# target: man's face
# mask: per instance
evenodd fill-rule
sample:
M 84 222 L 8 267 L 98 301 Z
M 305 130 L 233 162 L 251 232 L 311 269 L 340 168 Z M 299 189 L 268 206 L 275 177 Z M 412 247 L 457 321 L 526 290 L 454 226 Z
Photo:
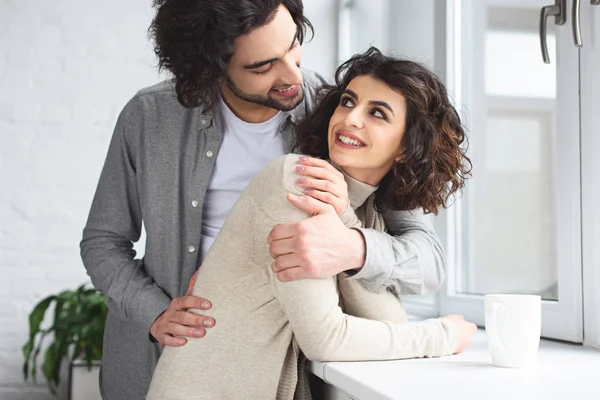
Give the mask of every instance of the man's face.
M 288 111 L 293 109 L 303 100 L 304 94 L 302 88 L 302 75 L 299 67 L 302 52 L 297 37 L 297 27 L 288 10 L 281 4 L 276 12 L 275 18 L 269 23 L 235 39 L 234 44 L 234 53 L 228 65 L 229 76 L 225 82 L 229 90 L 242 100 L 279 110 Z

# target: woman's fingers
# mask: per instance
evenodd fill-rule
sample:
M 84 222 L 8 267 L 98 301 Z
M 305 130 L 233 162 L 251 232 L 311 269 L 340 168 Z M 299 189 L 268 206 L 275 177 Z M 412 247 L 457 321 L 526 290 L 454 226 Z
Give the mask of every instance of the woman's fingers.
M 335 208 L 331 204 L 320 201 L 316 199 L 311 196 L 299 196 L 289 193 L 287 196 L 288 201 L 297 208 L 311 215 L 323 214 L 329 212 L 336 212 Z
M 343 179 L 343 175 L 328 161 L 312 157 L 306 156 L 299 156 L 299 163 L 306 166 L 312 166 L 321 167 L 326 169 Z
M 315 189 L 324 192 L 329 192 L 334 196 L 339 198 L 344 196 L 342 185 L 334 185 L 331 181 L 319 179 L 305 178 L 297 178 L 296 182 L 298 186 L 304 189 Z
M 321 179 L 330 181 L 336 184 L 345 183 L 343 176 L 337 170 L 333 170 L 329 169 L 319 166 L 307 166 L 298 164 L 295 168 L 295 171 L 298 175 Z
M 344 205 L 340 199 L 330 193 L 312 189 L 306 189 L 305 194 L 324 203 L 331 205 L 335 210 L 338 215 L 342 215 L 347 208 L 347 204 Z

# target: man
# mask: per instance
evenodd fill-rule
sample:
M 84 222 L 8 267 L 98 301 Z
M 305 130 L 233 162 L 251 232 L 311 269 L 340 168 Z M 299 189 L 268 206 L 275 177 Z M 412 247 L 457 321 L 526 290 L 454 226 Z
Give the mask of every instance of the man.
M 202 337 L 217 322 L 190 312 L 188 308 L 210 309 L 210 300 L 190 296 L 191 279 L 223 223 L 228 211 L 252 177 L 272 159 L 292 150 L 292 128 L 314 105 L 315 89 L 324 82 L 313 73 L 300 70 L 301 44 L 311 25 L 303 14 L 302 0 L 198 0 L 194 1 L 156 0 L 157 14 L 150 28 L 160 65 L 171 72 L 175 79 L 141 90 L 125 107 L 119 116 L 81 242 L 82 259 L 94 285 L 106 296 L 109 312 L 106 324 L 101 376 L 101 391 L 104 399 L 143 399 L 163 345 L 182 346 L 186 337 Z M 300 223 L 280 225 L 271 232 L 269 242 L 279 280 L 332 276 L 345 271 L 371 291 L 392 290 L 399 294 L 423 293 L 437 290 L 444 279 L 445 258 L 439 240 L 422 215 L 417 213 L 387 212 L 384 216 L 390 235 L 370 230 L 347 230 L 335 213 L 321 214 Z M 147 234 L 145 257 L 137 260 L 131 244 L 140 238 L 142 222 Z M 301 201 L 296 206 L 311 213 L 310 205 Z M 203 379 L 192 371 L 180 371 L 195 379 Z

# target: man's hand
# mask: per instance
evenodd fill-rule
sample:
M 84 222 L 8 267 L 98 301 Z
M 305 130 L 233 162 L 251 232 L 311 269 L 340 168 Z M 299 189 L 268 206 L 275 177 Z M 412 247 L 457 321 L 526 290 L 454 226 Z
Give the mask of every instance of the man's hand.
M 311 157 L 303 156 L 299 156 L 299 163 L 296 167 L 295 173 L 302 176 L 296 180 L 296 184 L 303 189 L 305 194 L 323 202 L 333 206 L 338 216 L 343 215 L 349 204 L 348 191 L 348 187 L 343 174 L 327 161 Z
M 457 328 L 459 333 L 459 337 L 458 346 L 454 354 L 458 354 L 462 352 L 471 345 L 472 341 L 472 337 L 477 330 L 477 326 L 470 322 L 466 321 L 462 315 L 451 314 L 443 317 L 451 321 L 452 324 Z
M 205 335 L 205 330 L 199 327 L 212 327 L 216 323 L 213 319 L 187 311 L 192 308 L 197 309 L 210 309 L 211 305 L 208 300 L 191 295 L 194 287 L 198 272 L 198 270 L 192 278 L 185 296 L 173 299 L 168 309 L 155 320 L 150 330 L 151 335 L 162 345 L 176 347 L 182 346 L 188 342 L 184 337 L 195 337 L 200 338 Z
M 271 255 L 274 259 L 272 270 L 277 274 L 277 278 L 283 282 L 306 278 L 320 278 L 334 276 L 343 271 L 362 268 L 365 256 L 365 244 L 361 233 L 346 227 L 341 221 L 332 205 L 324 203 L 309 196 L 296 196 L 289 193 L 288 200 L 298 208 L 314 216 L 308 219 L 298 222 L 281 224 L 274 227 L 269 235 L 268 240 Z

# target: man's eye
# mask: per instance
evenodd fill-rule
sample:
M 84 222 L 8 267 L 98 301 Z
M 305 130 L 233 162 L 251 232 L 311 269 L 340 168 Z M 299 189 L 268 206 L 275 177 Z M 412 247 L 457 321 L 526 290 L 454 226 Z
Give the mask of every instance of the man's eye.
M 272 69 L 273 65 L 271 63 L 270 65 L 266 70 L 258 71 L 252 71 L 255 73 L 261 75 L 268 73 Z

